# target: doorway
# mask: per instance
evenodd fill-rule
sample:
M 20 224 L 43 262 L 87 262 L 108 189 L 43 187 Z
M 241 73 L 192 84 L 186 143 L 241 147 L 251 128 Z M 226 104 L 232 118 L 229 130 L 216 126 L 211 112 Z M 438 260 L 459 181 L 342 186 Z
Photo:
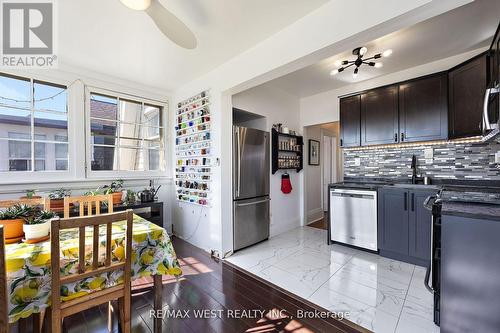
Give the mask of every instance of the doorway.
M 323 229 L 327 229 L 328 193 L 328 188 L 329 184 L 339 181 L 340 169 L 339 171 L 340 160 L 338 143 L 339 127 L 338 122 L 328 123 L 305 127 L 304 132 L 307 142 L 305 146 L 307 149 L 305 160 L 305 180 L 304 205 L 306 213 L 306 225 L 317 228 Z M 320 147 L 320 154 L 319 163 L 311 163 L 307 160 L 308 154 L 309 140 Z

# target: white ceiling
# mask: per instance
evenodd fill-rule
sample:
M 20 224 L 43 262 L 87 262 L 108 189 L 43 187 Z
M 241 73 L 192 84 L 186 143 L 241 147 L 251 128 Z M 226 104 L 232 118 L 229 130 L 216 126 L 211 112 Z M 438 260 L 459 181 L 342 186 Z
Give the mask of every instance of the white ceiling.
M 130 10 L 118 0 L 58 0 L 58 34 L 59 60 L 62 66 L 73 66 L 91 70 L 145 85 L 171 90 L 211 70 L 289 25 L 330 0 L 160 0 L 162 4 L 188 25 L 198 38 L 198 47 L 194 50 L 185 50 L 174 44 L 161 33 L 147 14 L 143 12 Z
M 353 60 L 352 50 L 325 59 L 317 63 L 276 79 L 267 83 L 300 97 L 304 97 L 339 88 L 355 82 L 359 82 L 452 56 L 489 45 L 500 20 L 500 0 L 477 0 L 472 3 L 458 8 L 410 27 L 365 44 L 368 49 L 366 58 L 387 49 L 393 49 L 392 57 L 379 59 L 385 65 L 379 69 L 363 65 L 359 70 L 359 75 L 355 80 L 352 76 L 353 71 L 352 67 L 333 77 L 329 75 L 330 71 L 338 67 L 333 64 L 338 60 Z

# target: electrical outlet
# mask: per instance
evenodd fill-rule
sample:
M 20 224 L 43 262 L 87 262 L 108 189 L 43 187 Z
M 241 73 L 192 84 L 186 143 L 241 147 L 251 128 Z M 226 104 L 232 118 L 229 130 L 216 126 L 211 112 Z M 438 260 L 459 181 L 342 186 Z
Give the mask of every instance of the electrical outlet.
M 496 164 L 500 164 L 500 151 L 499 151 L 495 153 L 495 162 Z
M 354 161 L 355 166 L 360 166 L 361 164 L 361 158 L 355 158 Z
M 424 151 L 424 158 L 427 160 L 431 159 L 431 161 L 434 157 L 433 150 L 432 146 L 431 148 L 425 148 Z

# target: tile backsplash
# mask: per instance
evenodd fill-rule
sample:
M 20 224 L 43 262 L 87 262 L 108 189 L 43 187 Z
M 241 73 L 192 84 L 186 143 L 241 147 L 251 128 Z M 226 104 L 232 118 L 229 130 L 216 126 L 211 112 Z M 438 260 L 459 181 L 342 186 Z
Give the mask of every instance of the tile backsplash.
M 417 156 L 417 173 L 422 176 L 429 176 L 433 178 L 451 179 L 500 180 L 500 170 L 495 163 L 495 153 L 500 150 L 500 143 L 496 142 L 484 144 L 480 143 L 455 143 L 451 142 L 439 145 L 430 145 L 399 147 L 392 148 L 388 147 L 353 150 L 344 150 L 344 177 L 377 177 L 382 178 L 411 177 L 411 166 L 412 154 Z M 424 156 L 424 149 L 432 147 L 434 154 L 433 160 L 426 160 Z M 360 159 L 360 164 L 356 163 L 356 159 Z

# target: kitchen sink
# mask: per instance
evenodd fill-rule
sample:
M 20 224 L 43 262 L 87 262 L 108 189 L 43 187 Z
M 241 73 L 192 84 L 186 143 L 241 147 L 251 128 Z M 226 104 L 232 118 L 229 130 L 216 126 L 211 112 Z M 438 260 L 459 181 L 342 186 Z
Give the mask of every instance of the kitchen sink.
M 392 184 L 392 186 L 397 187 L 404 188 L 419 189 L 417 188 L 428 189 L 439 189 L 439 186 L 435 185 L 416 184 L 406 183 L 398 183 L 396 184 Z

